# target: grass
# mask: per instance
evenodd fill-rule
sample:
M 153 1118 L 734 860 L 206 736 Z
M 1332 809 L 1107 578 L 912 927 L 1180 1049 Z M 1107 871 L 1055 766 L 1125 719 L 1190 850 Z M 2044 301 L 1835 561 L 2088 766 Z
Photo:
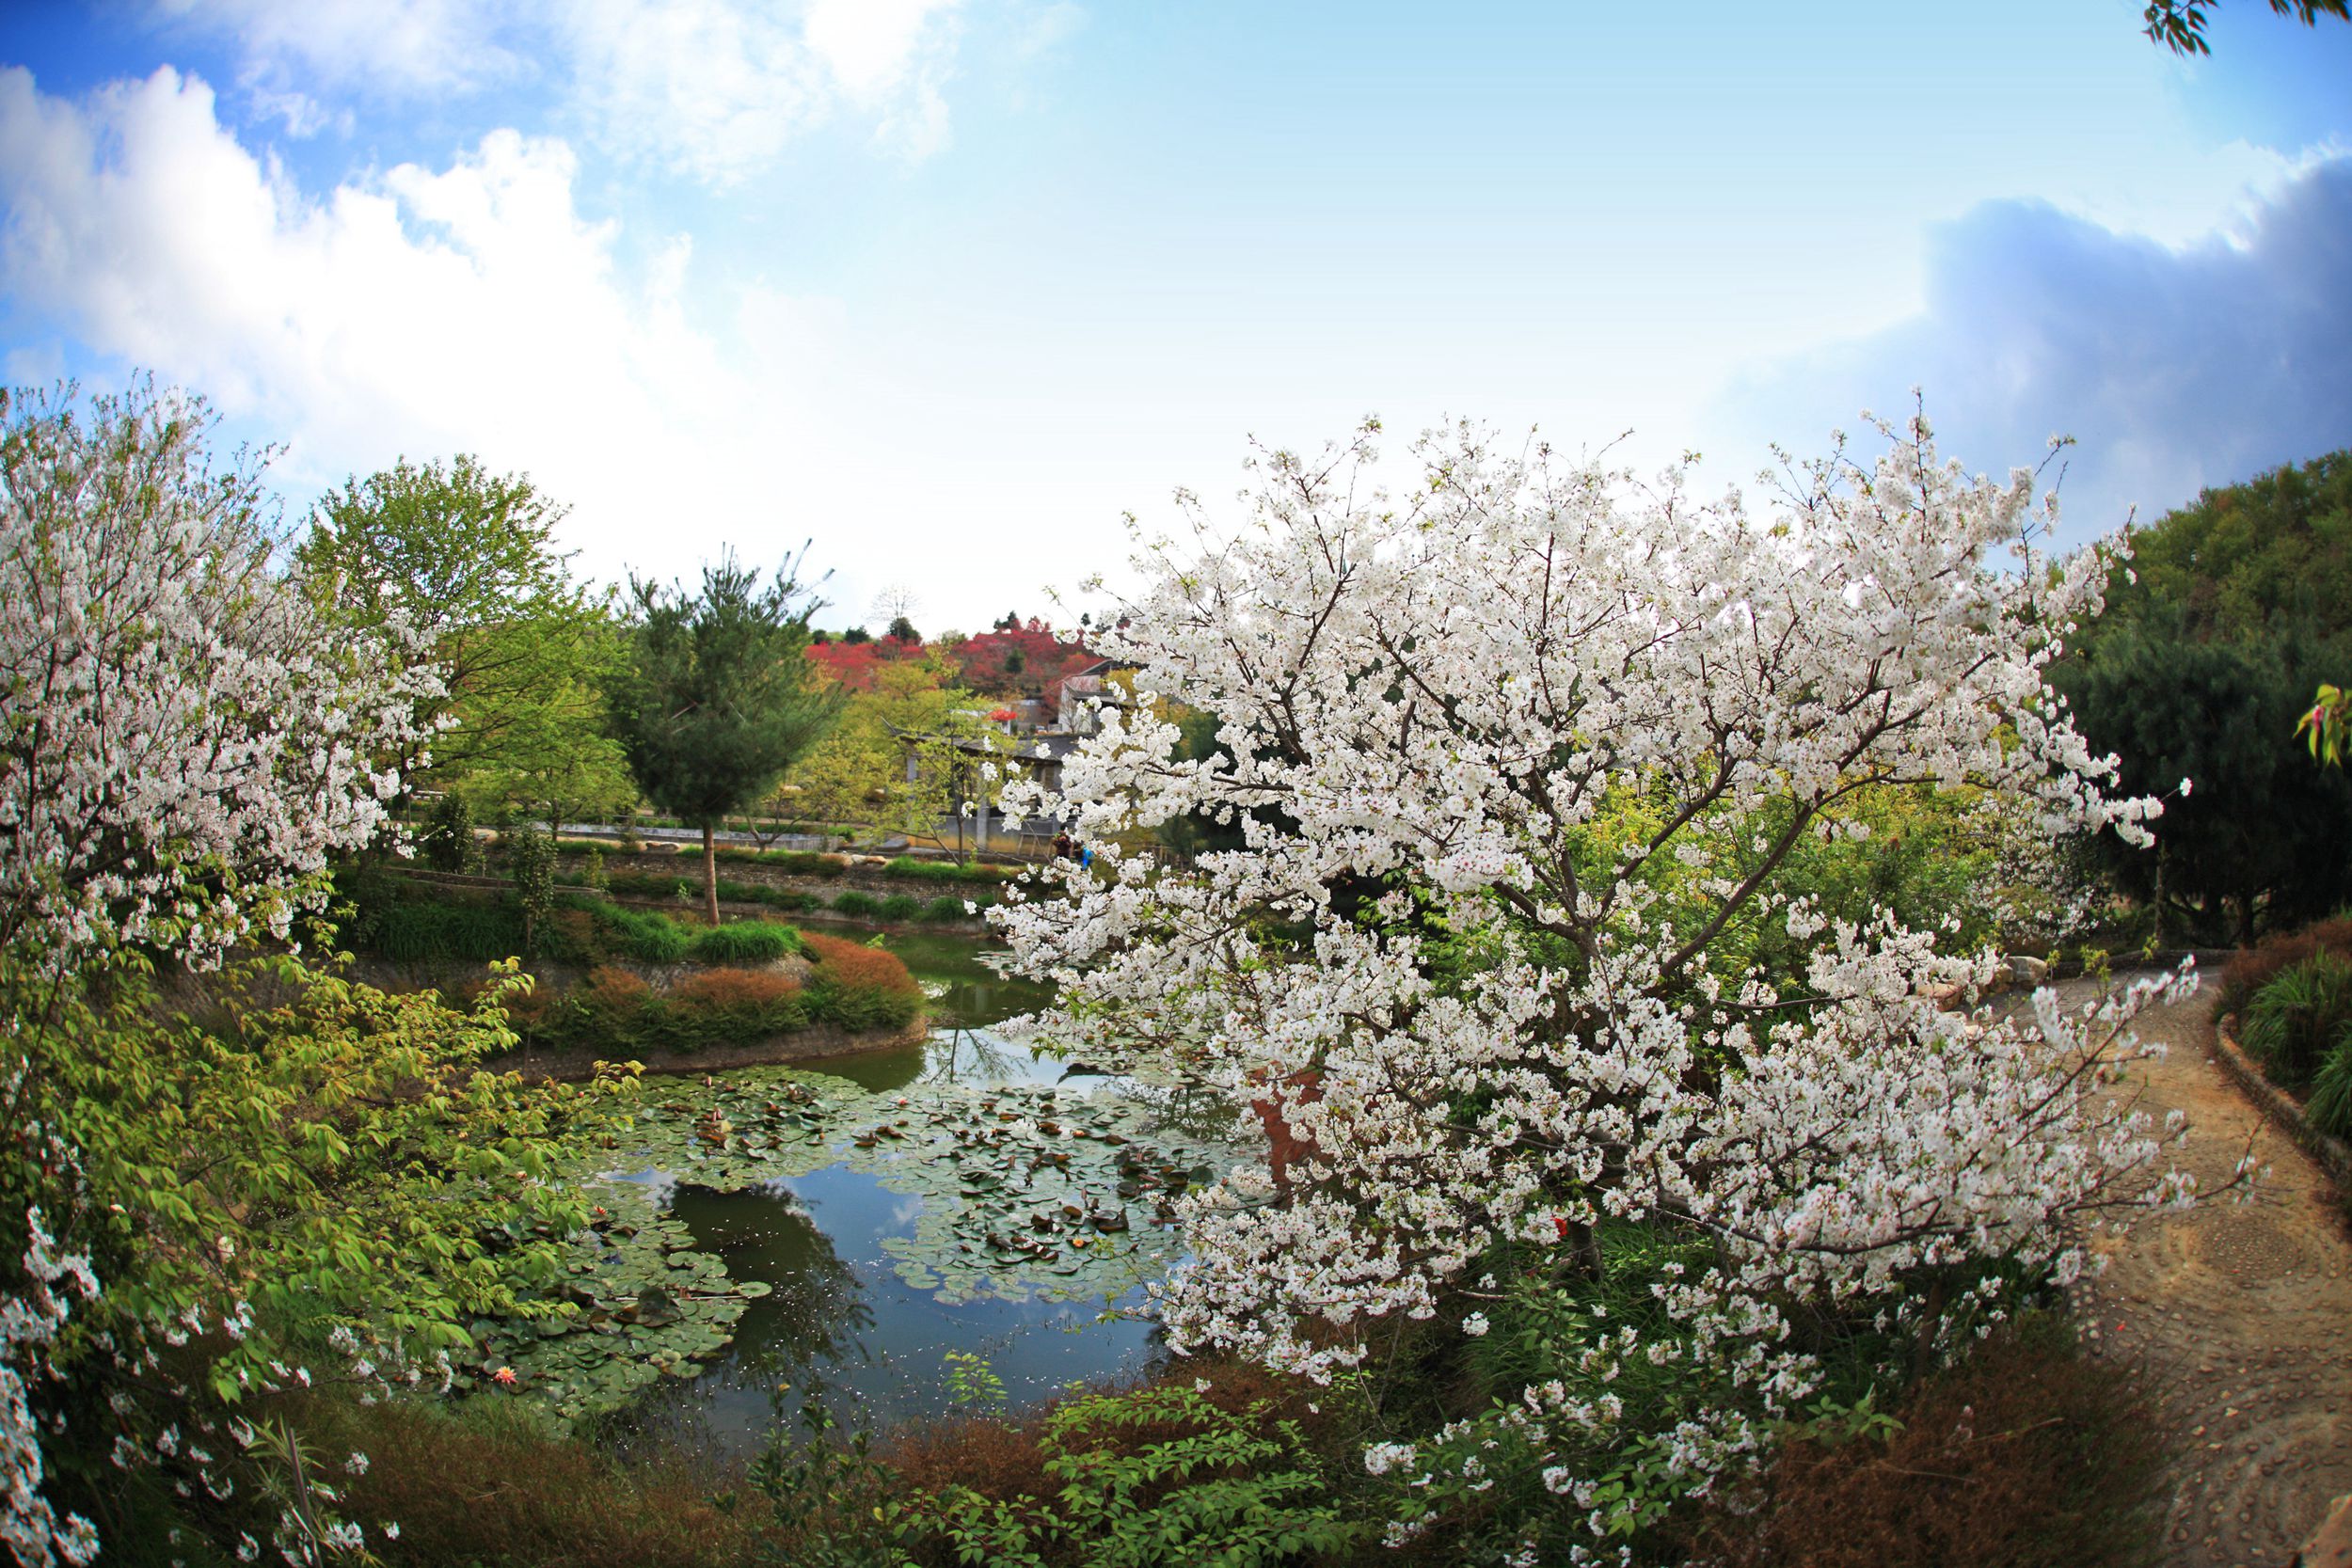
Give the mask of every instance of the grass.
M 2352 1024 L 2352 960 L 2324 950 L 2277 974 L 2255 992 L 2242 1020 L 2243 1042 L 2274 1081 L 2290 1087 L 2305 1086 Z
M 2223 968 L 2221 977 L 2221 1011 L 2244 1013 L 2255 995 L 2283 971 L 2303 963 L 2322 952 L 2352 958 L 2352 916 L 2339 916 L 2290 932 L 2266 937 L 2254 947 L 2234 953 Z
M 748 921 L 704 928 L 691 937 L 689 948 L 691 958 L 698 963 L 732 965 L 770 963 L 806 951 L 799 933 L 791 927 L 761 921 Z

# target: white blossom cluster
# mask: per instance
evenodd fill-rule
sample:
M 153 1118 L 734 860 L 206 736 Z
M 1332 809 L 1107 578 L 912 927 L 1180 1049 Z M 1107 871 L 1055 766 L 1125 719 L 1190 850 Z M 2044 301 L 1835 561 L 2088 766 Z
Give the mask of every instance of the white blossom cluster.
M 213 419 L 200 402 L 144 386 L 119 399 L 0 392 L 0 939 L 19 973 L 68 973 L 132 942 L 201 968 L 259 929 L 283 938 L 297 908 L 321 896 L 328 852 L 360 846 L 382 826 L 396 776 L 386 765 L 421 748 L 415 703 L 438 689 L 439 671 L 421 661 L 401 673 L 387 645 L 329 635 L 304 586 L 278 570 L 278 541 L 255 471 L 215 468 L 204 445 Z M 94 1299 L 98 1286 L 83 1259 L 57 1257 L 34 1211 L 23 1276 L 0 1295 L 0 1534 L 24 1564 L 88 1560 L 99 1544 L 87 1520 L 58 1521 L 40 1493 L 42 1431 L 27 1399 L 68 1307 L 62 1279 Z M 201 1307 L 95 1338 L 90 1353 L 178 1397 L 188 1420 L 133 1440 L 127 1396 L 116 1393 L 116 1464 L 176 1467 L 175 1490 L 227 1497 L 231 1483 L 214 1449 L 222 1427 L 165 1373 L 161 1351 L 215 1330 L 233 1342 L 252 1330 L 250 1308 L 239 1302 L 209 1317 Z M 78 1152 L 47 1126 L 18 1128 L 19 1153 L 52 1175 L 62 1204 L 80 1200 Z M 27 1042 L 42 1021 L 10 1013 L 0 1046 L 12 1096 L 39 1058 Z M 310 1383 L 308 1370 L 272 1367 L 281 1382 Z
M 20 1293 L 0 1300 L 0 1489 L 6 1493 L 5 1508 L 0 1508 L 0 1537 L 21 1568 L 46 1568 L 59 1560 L 78 1566 L 94 1560 L 100 1544 L 93 1524 L 76 1513 L 60 1520 L 40 1490 L 44 1470 L 39 1426 L 28 1401 L 27 1379 L 46 1375 L 46 1350 L 72 1312 L 68 1286 L 86 1301 L 97 1296 L 99 1286 L 84 1259 L 56 1256 L 54 1239 L 44 1228 L 40 1210 L 27 1212 L 28 1247 L 22 1261 L 29 1286 Z
M 384 646 L 328 635 L 301 587 L 277 570 L 275 539 L 254 472 L 213 467 L 203 443 L 212 420 L 199 402 L 149 392 L 74 404 L 70 395 L 0 394 L 0 830 L 10 845 L 0 863 L 0 940 L 41 942 L 67 958 L 127 940 L 153 943 L 202 963 L 258 926 L 284 935 L 296 884 L 321 871 L 329 851 L 362 844 L 383 823 L 392 759 L 415 744 L 414 703 L 440 679 L 429 663 L 395 676 Z
M 1625 1414 L 1608 1385 L 1626 1365 L 1684 1363 L 1739 1397 L 1646 1438 L 1662 1471 L 1696 1486 L 1759 1446 L 1754 1421 L 1813 1387 L 1812 1364 L 1784 1346 L 1791 1300 L 1903 1312 L 1904 1276 L 1954 1261 L 2071 1272 L 2067 1216 L 2182 1198 L 2187 1180 L 2162 1169 L 2161 1141 L 2112 1087 L 2145 989 L 2073 1018 L 2047 1003 L 2022 1026 L 1947 1007 L 1993 976 L 1991 958 L 1954 958 L 1884 916 L 1864 930 L 1829 923 L 1773 881 L 1787 855 L 1863 788 L 1977 785 L 2040 836 L 2107 827 L 2142 843 L 2156 802 L 2110 799 L 2114 762 L 2090 754 L 2042 671 L 2099 601 L 2104 562 L 2043 558 L 2030 471 L 1991 483 L 1937 461 L 1925 420 L 1912 420 L 1869 465 L 1836 454 L 1788 473 L 1768 507 L 1692 500 L 1677 472 L 1649 486 L 1537 450 L 1506 456 L 1469 427 L 1424 436 L 1412 495 L 1369 493 L 1370 433 L 1316 459 L 1268 452 L 1247 526 L 1219 537 L 1196 506 L 1194 544 L 1153 546 L 1140 563 L 1153 581 L 1101 645 L 1136 669 L 1137 703 L 1111 709 L 1063 768 L 1059 799 L 1016 783 L 1006 809 L 1072 812 L 1095 864 L 1057 868 L 1066 897 L 1023 901 L 995 915 L 1023 969 L 1061 982 L 1057 1011 L 1031 1026 L 1099 1049 L 1172 1050 L 1239 1102 L 1277 1112 L 1301 1152 L 1272 1193 L 1228 1180 L 1181 1205 L 1189 1254 L 1160 1302 L 1176 1347 L 1230 1346 L 1320 1380 L 1363 1358 L 1374 1323 L 1447 1314 L 1472 1337 L 1488 1326 L 1452 1299 L 1499 1242 L 1587 1256 L 1604 1221 L 1665 1224 L 1711 1240 L 1718 1263 L 1658 1290 L 1660 1317 L 1594 1334 L 1579 1365 L 1493 1422 L 1368 1454 L 1375 1471 L 1443 1468 L 1433 1488 L 1479 1489 L 1503 1445 L 1569 1497 L 1590 1490 L 1569 1458 Z M 1725 932 L 1767 920 L 1807 946 L 1809 967 L 1778 979 L 1710 963 Z M 1134 847 L 1144 831 L 1187 813 L 1239 826 L 1247 843 L 1178 868 Z M 1162 698 L 1216 717 L 1218 752 L 1184 761 Z

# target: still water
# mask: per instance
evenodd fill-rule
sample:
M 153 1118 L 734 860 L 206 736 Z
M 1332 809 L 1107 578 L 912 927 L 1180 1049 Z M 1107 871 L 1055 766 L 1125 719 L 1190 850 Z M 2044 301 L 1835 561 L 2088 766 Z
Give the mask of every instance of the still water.
M 977 1299 L 952 1306 L 904 1279 L 882 1243 L 912 1236 L 927 1204 L 957 1201 L 952 1196 L 895 1192 L 877 1175 L 838 1164 L 747 1190 L 715 1191 L 668 1172 L 646 1172 L 700 1247 L 720 1257 L 730 1276 L 772 1287 L 737 1323 L 732 1344 L 691 1381 L 662 1380 L 629 1424 L 666 1440 L 738 1457 L 758 1451 L 779 1422 L 796 1422 L 803 1399 L 818 1396 L 844 1425 L 877 1431 L 948 1410 L 948 1352 L 973 1353 L 986 1359 L 1016 1409 L 1038 1402 L 1071 1384 L 1146 1371 L 1159 1355 L 1155 1328 L 1140 1317 L 1141 1289 L 1087 1302 Z M 930 993 L 934 1030 L 919 1046 L 799 1064 L 876 1091 L 964 1089 L 977 1101 L 993 1090 L 1028 1084 L 1087 1093 L 1106 1081 L 993 1035 L 989 1025 L 1044 1004 L 1045 989 L 998 974 L 977 942 L 912 933 L 888 942 Z

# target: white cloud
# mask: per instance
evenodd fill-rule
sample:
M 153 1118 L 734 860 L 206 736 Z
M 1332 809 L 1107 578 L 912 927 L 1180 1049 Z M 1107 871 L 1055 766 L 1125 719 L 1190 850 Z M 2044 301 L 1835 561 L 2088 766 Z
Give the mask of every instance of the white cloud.
M 1851 424 L 1858 407 L 1900 413 L 1910 386 L 1920 385 L 1946 451 L 1984 470 L 2036 461 L 2051 432 L 2075 436 L 2064 489 L 2070 543 L 2113 530 L 2136 505 L 2142 522 L 2193 499 L 2200 487 L 2234 483 L 2265 468 L 2318 456 L 2352 441 L 2352 308 L 2342 284 L 2352 273 L 2352 156 L 2320 154 L 2298 160 L 2292 175 L 2248 196 L 2234 218 L 2189 242 L 2168 244 L 2034 202 L 1989 202 L 1931 235 L 1925 308 L 1884 332 L 1772 363 L 1750 374 L 1723 402 L 1712 423 L 1736 432 L 1735 448 L 1767 436 L 1805 451 L 1823 427 Z
M 0 71 L 0 284 L 19 308 L 49 317 L 87 346 L 208 393 L 243 427 L 289 441 L 278 478 L 291 492 L 412 457 L 474 451 L 496 467 L 529 470 L 545 490 L 577 506 L 573 539 L 604 576 L 628 563 L 676 570 L 733 541 L 754 559 L 781 551 L 783 497 L 818 494 L 818 484 L 780 485 L 778 475 L 818 469 L 807 450 L 821 423 L 797 393 L 796 368 L 775 355 L 822 343 L 824 315 L 766 294 L 723 337 L 696 328 L 683 302 L 691 247 L 675 240 L 635 277 L 616 266 L 617 226 L 585 221 L 574 206 L 575 155 L 563 142 L 497 131 L 442 170 L 405 165 L 311 200 L 218 124 L 212 88 L 167 69 L 141 82 L 113 84 L 78 104 L 41 95 L 23 70 Z
M 936 21 L 952 8 L 952 0 L 812 0 L 803 22 L 806 44 L 846 90 L 861 99 L 870 99 L 899 83 Z
M 306 87 L 382 98 L 463 94 L 528 78 L 546 83 L 556 96 L 557 111 L 614 151 L 723 187 L 769 165 L 794 137 L 848 113 L 871 120 L 878 142 L 908 157 L 924 157 L 946 144 L 947 108 L 941 92 L 956 44 L 952 0 L 811 0 L 803 9 L 753 0 L 508 0 L 484 5 L 431 0 L 156 0 L 156 14 L 167 23 L 226 34 L 244 55 L 242 83 L 263 115 L 278 115 Z

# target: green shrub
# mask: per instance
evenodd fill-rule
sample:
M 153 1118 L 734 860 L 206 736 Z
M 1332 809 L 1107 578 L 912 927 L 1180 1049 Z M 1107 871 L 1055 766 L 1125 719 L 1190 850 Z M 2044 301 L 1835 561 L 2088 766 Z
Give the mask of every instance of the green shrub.
M 476 874 L 484 869 L 484 852 L 475 832 L 475 821 L 469 806 L 463 797 L 449 791 L 440 797 L 418 843 L 427 865 L 447 873 Z
M 803 950 L 797 932 L 788 927 L 755 920 L 703 929 L 691 939 L 690 955 L 694 961 L 708 964 L 740 965 L 769 963 Z
M 619 954 L 654 965 L 684 962 L 689 957 L 694 938 L 690 929 L 662 913 L 632 910 L 612 904 L 597 904 L 592 909 L 602 938 Z
M 1045 1483 L 1038 1492 L 1004 1500 L 960 1484 L 916 1494 L 897 1506 L 895 1522 L 900 1541 L 943 1549 L 959 1560 L 1026 1565 L 1076 1561 L 1103 1564 L 1177 1561 L 1192 1557 L 1235 1568 L 1280 1564 L 1367 1544 L 1368 1522 L 1349 1518 L 1330 1499 L 1330 1486 L 1298 1425 L 1259 1405 L 1235 1413 L 1220 1409 L 1192 1387 L 1160 1386 L 1083 1395 L 1055 1408 L 1044 1418 L 1036 1443 Z
M 886 876 L 924 880 L 993 884 L 1009 879 L 1017 874 L 1016 868 L 992 863 L 962 864 L 951 862 L 933 861 L 903 856 L 889 861 L 882 869 Z
M 2323 1133 L 2339 1138 L 2352 1137 L 2352 1025 L 2339 1031 L 2314 1075 L 2306 1112 L 2312 1125 Z
M 922 907 L 918 918 L 927 922 L 951 922 L 965 916 L 964 900 L 952 895 L 940 895 Z
M 837 878 L 847 870 L 847 861 L 842 857 L 816 852 L 780 849 L 765 850 L 751 850 L 739 847 L 730 852 L 735 857 L 779 868 L 790 874 L 824 878 Z
M 883 920 L 901 922 L 914 919 L 922 907 L 921 901 L 912 895 L 900 893 L 888 895 L 881 901 L 878 911 Z
M 2324 952 L 2352 958 L 2352 917 L 2337 916 L 2294 931 L 2268 936 L 2253 947 L 2233 953 L 2221 972 L 2220 1010 L 2244 1014 L 2254 995 L 2283 971 Z
M 872 918 L 881 910 L 881 901 L 873 895 L 855 889 L 848 889 L 838 894 L 832 899 L 830 907 L 836 913 L 863 918 Z
M 2258 990 L 2248 1008 L 2244 1025 L 2244 1043 L 2262 1062 L 2270 1078 L 2290 1087 L 2306 1085 L 2352 1019 L 2352 962 L 2325 950 L 2283 971 Z
M 488 963 L 525 952 L 523 922 L 518 911 L 502 906 L 402 898 L 373 911 L 369 925 L 370 945 L 382 956 L 399 962 L 464 960 Z

